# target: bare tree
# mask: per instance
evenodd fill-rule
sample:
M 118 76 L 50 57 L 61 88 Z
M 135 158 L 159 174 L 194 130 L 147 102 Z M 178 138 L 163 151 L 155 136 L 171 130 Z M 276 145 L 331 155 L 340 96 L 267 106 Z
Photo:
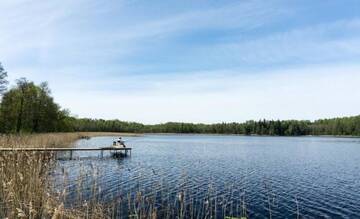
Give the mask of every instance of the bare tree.
M 7 88 L 8 81 L 6 80 L 7 76 L 7 72 L 4 69 L 0 61 L 0 94 L 2 94 Z

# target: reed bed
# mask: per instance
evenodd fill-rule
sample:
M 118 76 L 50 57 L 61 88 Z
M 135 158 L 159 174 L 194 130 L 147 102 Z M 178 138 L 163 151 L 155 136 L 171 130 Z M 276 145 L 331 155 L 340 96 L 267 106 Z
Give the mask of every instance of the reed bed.
M 245 190 L 232 183 L 227 184 L 224 189 L 219 190 L 213 184 L 213 182 L 210 178 L 206 189 L 198 193 L 200 191 L 194 191 L 188 181 L 188 177 L 185 173 L 175 186 L 168 184 L 167 180 L 160 175 L 151 182 L 144 183 L 144 179 L 148 177 L 142 173 L 137 173 L 130 179 L 123 180 L 131 180 L 131 187 L 120 183 L 113 196 L 106 197 L 109 193 L 102 191 L 102 181 L 106 176 L 105 170 L 94 163 L 86 161 L 78 166 L 80 169 L 75 178 L 69 177 L 70 173 L 62 168 L 57 170 L 52 184 L 61 198 L 61 202 L 65 204 L 65 208 L 70 209 L 79 209 L 79 205 L 84 206 L 93 206 L 100 205 L 108 218 L 138 218 L 136 219 L 148 218 L 152 219 L 159 218 L 164 218 L 169 219 L 176 218 L 180 219 L 189 218 L 193 219 L 212 218 L 227 218 L 242 219 L 247 218 L 247 211 Z M 124 171 L 130 171 L 125 168 Z M 123 177 L 120 173 L 119 177 Z
M 49 190 L 50 174 L 56 163 L 53 152 L 23 152 L 19 153 L 15 152 L 0 152 L 0 218 L 106 218 L 100 204 L 96 203 L 86 206 L 86 212 L 82 208 L 69 210 L 64 208 L 60 198 Z M 44 148 L 51 147 L 69 147 L 72 143 L 81 138 L 87 138 L 95 136 L 108 136 L 119 135 L 119 133 L 99 133 L 83 132 L 81 133 L 70 133 L 38 134 L 4 135 L 0 136 L 0 148 L 17 148 L 40 147 Z
M 100 180 L 107 171 L 99 168 L 93 160 L 89 165 L 79 166 L 79 173 L 75 179 L 69 176 L 69 170 L 59 165 L 52 152 L 24 152 L 20 153 L 8 152 L 0 154 L 0 218 L 50 218 L 54 219 L 83 218 L 95 219 L 102 218 L 135 218 L 139 219 L 148 218 L 152 219 L 161 218 L 177 218 L 181 219 L 186 218 L 198 219 L 203 218 L 225 218 L 229 216 L 239 218 L 247 218 L 247 213 L 245 191 L 231 184 L 226 186 L 226 192 L 217 190 L 211 183 L 211 178 L 207 189 L 201 192 L 200 196 L 194 195 L 193 191 L 189 188 L 186 173 L 178 184 L 176 190 L 165 182 L 167 181 L 160 176 L 154 180 L 151 186 L 142 184 L 141 179 L 147 175 L 137 177 L 138 181 L 132 181 L 133 186 L 129 189 L 118 187 L 117 196 L 107 199 L 103 197 Z M 68 147 L 77 139 L 95 136 L 116 136 L 120 133 L 58 133 L 54 134 L 16 135 L 0 136 L 0 147 Z

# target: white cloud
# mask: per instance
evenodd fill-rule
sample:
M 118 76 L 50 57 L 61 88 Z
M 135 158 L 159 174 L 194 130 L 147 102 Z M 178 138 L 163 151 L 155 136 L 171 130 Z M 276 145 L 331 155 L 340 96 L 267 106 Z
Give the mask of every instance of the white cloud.
M 336 60 L 339 61 L 352 60 L 360 56 L 360 19 L 356 18 L 329 23 L 325 23 L 278 32 L 272 32 L 267 35 L 263 35 L 254 39 L 242 40 L 234 41 L 230 43 L 224 43 L 199 49 L 194 51 L 192 56 L 199 56 L 203 54 L 210 59 L 218 61 L 227 60 L 227 62 L 232 62 L 257 65 L 299 63 L 314 63 L 327 62 Z
M 44 63 L 53 62 L 56 58 L 55 54 L 63 55 L 62 59 L 68 61 L 72 58 L 76 60 L 103 59 L 116 56 L 118 59 L 141 50 L 145 50 L 152 46 L 148 43 L 161 39 L 168 38 L 177 34 L 183 34 L 189 31 L 207 28 L 241 28 L 245 30 L 251 29 L 277 18 L 285 12 L 275 8 L 276 5 L 257 1 L 243 2 L 213 9 L 200 10 L 200 9 L 168 15 L 161 18 L 139 19 L 135 17 L 125 17 L 131 14 L 126 7 L 116 7 L 117 12 L 112 9 L 113 5 L 82 0 L 78 1 L 24 1 L 5 1 L 0 3 L 3 12 L 0 22 L 0 57 L 5 61 L 10 63 L 14 60 L 25 59 L 35 56 L 36 61 Z M 113 28 L 107 29 L 96 29 L 108 25 Z M 114 18 L 110 16 L 111 13 L 116 14 Z
M 57 100 L 66 106 L 71 107 L 72 111 L 80 116 L 104 118 L 117 118 L 125 120 L 153 123 L 171 121 L 205 122 L 240 121 L 263 118 L 270 119 L 308 119 L 352 115 L 358 114 L 360 107 L 359 99 L 360 95 L 360 66 L 335 65 L 326 67 L 312 67 L 260 73 L 245 76 L 237 75 L 232 72 L 226 71 L 215 73 L 202 73 L 186 76 L 155 78 L 143 82 L 140 77 L 137 88 L 141 90 L 134 95 L 130 92 L 122 91 L 117 89 L 98 92 L 88 92 L 80 88 L 74 92 L 57 92 Z M 142 84 L 154 84 L 141 89 Z M 150 78 L 143 78 L 144 81 Z
M 71 1 L 8 1 L 0 2 L 3 13 L 0 22 L 0 58 L 10 75 L 11 80 L 24 76 L 37 82 L 49 81 L 56 100 L 74 113 L 82 116 L 104 118 L 116 118 L 150 123 L 170 121 L 215 122 L 266 118 L 271 119 L 311 119 L 355 114 L 359 112 L 359 67 L 356 62 L 360 55 L 360 18 L 346 18 L 333 22 L 292 26 L 279 20 L 292 18 L 294 11 L 278 2 L 245 1 L 216 8 L 198 8 L 142 17 L 132 16 L 133 8 L 121 2 L 114 7 L 113 2 Z M 210 32 L 214 30 L 220 35 L 228 30 L 236 30 L 228 39 L 207 43 L 189 43 L 176 41 L 183 36 L 195 34 L 199 31 Z M 176 68 L 183 65 L 186 70 L 177 73 Z M 276 23 L 287 27 L 271 29 Z M 255 72 L 247 70 L 255 67 L 259 70 Z M 196 72 L 191 69 L 203 69 Z
M 278 9 L 274 3 L 270 3 L 257 1 L 247 1 L 229 5 L 214 9 L 200 10 L 191 11 L 186 13 L 176 14 L 162 19 L 146 21 L 131 27 L 128 27 L 122 30 L 118 33 L 115 32 L 114 36 L 121 39 L 129 39 L 133 40 L 137 38 L 159 37 L 160 38 L 167 37 L 174 34 L 182 34 L 187 31 L 205 28 L 210 28 L 214 29 L 221 28 L 221 29 L 228 28 L 240 28 L 246 30 L 256 28 L 277 19 L 282 15 L 286 14 L 286 11 Z

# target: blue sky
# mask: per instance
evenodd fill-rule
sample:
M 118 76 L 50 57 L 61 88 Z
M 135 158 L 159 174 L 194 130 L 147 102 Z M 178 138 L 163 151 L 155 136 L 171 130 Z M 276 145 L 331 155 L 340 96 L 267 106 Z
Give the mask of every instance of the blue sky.
M 114 119 L 152 123 L 175 121 L 212 123 L 216 122 L 245 121 L 251 119 L 310 119 L 354 115 L 360 114 L 360 4 L 358 0 L 296 1 L 232 1 L 228 0 L 218 1 L 161 1 L 119 0 L 115 1 L 67 0 L 58 1 L 2 0 L 0 4 L 1 11 L 0 26 L 0 60 L 8 72 L 11 81 L 23 76 L 36 82 L 48 81 L 56 101 L 76 115 L 83 117 Z

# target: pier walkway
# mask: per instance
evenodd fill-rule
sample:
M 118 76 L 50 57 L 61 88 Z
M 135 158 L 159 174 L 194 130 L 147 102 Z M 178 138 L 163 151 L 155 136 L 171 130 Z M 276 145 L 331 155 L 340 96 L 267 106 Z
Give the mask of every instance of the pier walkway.
M 71 160 L 73 156 L 73 152 L 78 151 L 98 151 L 101 153 L 101 157 L 103 157 L 104 150 L 105 151 L 109 151 L 113 153 L 124 152 L 125 154 L 123 155 L 127 156 L 129 152 L 130 156 L 131 156 L 131 152 L 132 148 L 127 148 L 107 147 L 102 147 L 100 148 L 0 148 L 0 153 L 3 152 L 70 152 L 70 158 Z

